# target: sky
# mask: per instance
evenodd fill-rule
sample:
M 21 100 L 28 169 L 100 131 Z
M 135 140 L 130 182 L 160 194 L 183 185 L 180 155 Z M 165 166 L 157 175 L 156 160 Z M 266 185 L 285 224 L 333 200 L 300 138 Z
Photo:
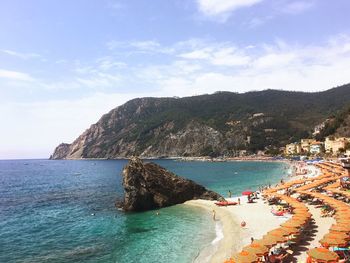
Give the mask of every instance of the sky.
M 0 8 L 0 159 L 27 158 L 48 158 L 58 144 L 62 142 L 70 143 L 105 113 L 133 98 L 149 96 L 159 97 L 188 96 L 213 93 L 217 91 L 245 92 L 254 90 L 275 89 L 312 92 L 321 91 L 350 82 L 350 1 L 343 0 L 132 0 L 1 0 Z

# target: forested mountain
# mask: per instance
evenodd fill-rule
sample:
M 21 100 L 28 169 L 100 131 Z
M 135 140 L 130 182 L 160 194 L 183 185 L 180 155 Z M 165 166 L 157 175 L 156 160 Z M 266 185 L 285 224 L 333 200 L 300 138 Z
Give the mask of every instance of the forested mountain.
M 303 137 L 310 136 L 314 126 L 322 122 L 331 115 L 342 110 L 350 105 L 350 84 L 320 92 L 313 93 L 270 90 L 242 93 L 218 92 L 214 94 L 180 98 L 139 98 L 131 100 L 103 115 L 99 121 L 88 129 L 71 144 L 62 144 L 57 147 L 51 158 L 55 159 L 70 158 L 108 158 L 127 157 L 133 155 L 140 155 L 144 157 L 175 156 L 199 156 L 208 155 L 212 156 L 225 155 L 233 156 L 240 150 L 247 150 L 251 152 L 266 149 L 272 150 Z

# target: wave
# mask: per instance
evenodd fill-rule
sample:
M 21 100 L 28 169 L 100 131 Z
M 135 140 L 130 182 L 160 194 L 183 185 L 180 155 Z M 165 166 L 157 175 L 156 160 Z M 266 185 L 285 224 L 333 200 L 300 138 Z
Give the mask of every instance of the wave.
M 220 222 L 216 222 L 215 227 L 215 231 L 216 235 L 215 239 L 210 243 L 213 245 L 214 245 L 224 238 L 223 227 L 222 223 Z

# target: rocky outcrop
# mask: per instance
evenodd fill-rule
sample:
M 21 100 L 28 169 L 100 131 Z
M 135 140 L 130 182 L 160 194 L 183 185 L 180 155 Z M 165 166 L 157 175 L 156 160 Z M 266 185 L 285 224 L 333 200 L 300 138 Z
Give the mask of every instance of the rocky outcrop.
M 224 198 L 218 194 L 203 187 L 190 180 L 178 176 L 168 171 L 162 167 L 154 163 L 144 163 L 139 158 L 133 157 L 123 170 L 123 184 L 125 193 L 122 208 L 126 211 L 142 211 L 164 207 L 182 203 L 188 200 L 196 199 L 217 200 L 221 200 Z
M 50 157 L 50 159 L 65 159 L 68 155 L 70 150 L 70 146 L 72 145 L 66 143 L 62 143 L 56 147 L 53 154 Z

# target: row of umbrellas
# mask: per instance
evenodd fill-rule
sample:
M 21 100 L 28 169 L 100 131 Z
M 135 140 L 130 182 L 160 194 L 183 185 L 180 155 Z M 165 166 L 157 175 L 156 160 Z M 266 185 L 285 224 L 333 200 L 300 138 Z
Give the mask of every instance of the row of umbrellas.
M 317 262 L 338 262 L 339 256 L 334 252 L 327 249 L 330 247 L 343 247 L 347 246 L 350 239 L 348 233 L 350 230 L 350 211 L 349 206 L 344 203 L 340 201 L 323 194 L 314 192 L 307 192 L 304 190 L 309 190 L 334 181 L 344 177 L 344 173 L 340 167 L 330 163 L 326 163 L 332 168 L 326 170 L 330 173 L 323 173 L 323 178 L 310 184 L 302 189 L 299 188 L 299 192 L 302 193 L 307 194 L 322 201 L 333 208 L 336 212 L 335 218 L 337 223 L 331 227 L 329 232 L 318 242 L 324 247 L 313 248 L 306 253 Z M 323 189 L 334 192 L 336 188 L 340 186 L 340 182 L 335 182 L 331 184 L 323 188 Z M 325 169 L 324 164 L 321 168 L 324 170 Z
M 312 182 L 294 189 L 301 194 L 310 194 L 309 190 L 334 181 L 344 176 L 340 167 L 332 164 L 324 163 L 318 165 L 322 170 L 321 176 L 304 180 L 295 180 L 284 184 L 278 187 L 266 190 L 262 195 L 266 197 L 273 196 L 288 203 L 293 209 L 293 216 L 278 228 L 268 232 L 262 239 L 254 241 L 253 243 L 243 248 L 242 251 L 234 255 L 224 263 L 244 263 L 259 262 L 261 257 L 268 255 L 270 249 L 277 244 L 286 242 L 291 237 L 297 237 L 301 232 L 301 228 L 307 224 L 311 218 L 311 214 L 306 206 L 294 198 L 276 193 L 276 192 L 298 185 L 305 184 L 305 182 Z M 346 245 L 350 239 L 346 231 L 350 232 L 350 216 L 349 207 L 342 202 L 321 194 L 312 192 L 312 195 L 317 198 L 321 198 L 330 205 L 337 210 L 336 217 L 338 223 L 331 227 L 330 231 L 320 242 L 326 246 L 341 245 Z M 331 251 L 324 247 L 310 249 L 307 253 L 311 258 L 317 262 L 337 262 L 339 258 L 335 252 Z M 330 186 L 337 187 L 335 183 Z
M 279 194 L 277 194 L 277 191 L 282 189 L 280 186 L 279 188 L 269 189 L 268 192 L 265 191 L 264 195 L 274 195 L 274 197 L 284 201 L 290 205 L 293 209 L 294 214 L 291 219 L 280 225 L 280 227 L 271 231 L 264 235 L 262 239 L 254 241 L 253 243 L 243 248 L 242 251 L 232 256 L 226 263 L 245 263 L 258 262 L 261 257 L 267 256 L 271 248 L 277 244 L 284 243 L 288 241 L 290 237 L 294 237 L 301 233 L 301 227 L 305 225 L 310 219 L 311 215 L 308 211 L 307 207 L 294 198 Z M 285 184 L 283 188 L 290 187 L 296 183 L 300 184 L 300 182 L 290 182 Z

